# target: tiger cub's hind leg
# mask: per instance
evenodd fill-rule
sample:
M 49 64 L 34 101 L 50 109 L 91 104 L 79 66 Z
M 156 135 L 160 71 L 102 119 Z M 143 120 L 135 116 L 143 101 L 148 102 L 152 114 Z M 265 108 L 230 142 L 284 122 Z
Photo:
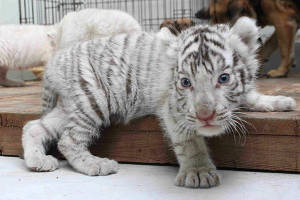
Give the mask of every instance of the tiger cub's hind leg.
M 106 175 L 118 172 L 118 164 L 116 161 L 105 158 L 95 157 L 97 156 L 92 155 L 88 149 L 89 144 L 91 143 L 93 139 L 97 138 L 99 134 L 99 130 L 97 128 L 91 127 L 91 125 L 85 121 L 77 119 L 76 123 L 71 121 L 67 126 L 66 130 L 64 132 L 58 143 L 58 148 L 68 161 L 71 166 L 78 171 L 84 174 L 92 176 L 102 175 Z
M 64 114 L 60 109 L 56 108 L 49 113 L 41 119 L 31 121 L 26 124 L 23 129 L 22 144 L 24 151 L 24 157 L 26 165 L 28 168 L 34 171 L 52 171 L 58 168 L 58 163 L 57 159 L 50 155 L 46 155 L 46 151 L 48 150 L 48 144 L 57 140 L 60 134 L 60 130 L 63 125 L 64 121 Z

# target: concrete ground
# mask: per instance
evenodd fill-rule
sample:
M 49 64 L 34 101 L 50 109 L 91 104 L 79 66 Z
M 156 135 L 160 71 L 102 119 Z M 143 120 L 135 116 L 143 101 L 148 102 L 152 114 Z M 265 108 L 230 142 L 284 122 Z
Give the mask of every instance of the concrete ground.
M 30 172 L 26 168 L 22 159 L 14 157 L 0 157 L 0 200 L 42 200 L 46 199 L 57 200 L 89 200 L 93 199 L 102 200 L 115 200 L 119 199 L 126 200 L 192 200 L 200 199 L 207 200 L 248 200 L 300 200 L 300 174 L 269 173 L 219 170 L 223 177 L 223 182 L 220 186 L 209 189 L 193 189 L 177 187 L 173 185 L 173 181 L 178 169 L 177 167 L 169 166 L 138 165 L 128 164 L 121 164 L 119 173 L 108 176 L 89 177 L 75 172 L 65 161 L 60 163 L 60 169 L 53 172 L 43 173 Z

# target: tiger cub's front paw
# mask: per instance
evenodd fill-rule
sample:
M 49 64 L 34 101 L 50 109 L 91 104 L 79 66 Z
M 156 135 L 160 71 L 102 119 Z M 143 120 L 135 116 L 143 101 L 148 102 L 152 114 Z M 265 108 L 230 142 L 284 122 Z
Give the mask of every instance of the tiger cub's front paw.
M 263 112 L 266 111 L 288 111 L 292 110 L 296 108 L 296 102 L 293 98 L 284 96 L 267 96 L 266 98 L 261 101 L 256 103 L 254 111 L 261 111 Z
M 116 161 L 105 158 L 101 158 L 91 155 L 77 160 L 73 163 L 73 167 L 79 171 L 80 172 L 90 176 L 103 176 L 111 174 L 117 173 L 118 169 L 118 164 Z
M 45 156 L 39 155 L 35 155 L 31 154 L 29 155 L 24 155 L 25 162 L 28 168 L 32 170 L 32 171 L 43 172 L 48 172 L 53 171 L 58 168 L 59 164 L 57 159 L 54 157 L 50 155 Z
M 275 101 L 274 111 L 287 111 L 294 110 L 296 107 L 296 103 L 295 99 L 294 99 L 290 97 L 282 96 L 278 96 L 278 98 L 276 102 Z
M 180 186 L 182 186 L 194 188 L 208 188 L 216 186 L 220 184 L 221 177 L 215 169 L 203 168 L 204 167 L 200 168 L 191 168 L 184 170 L 180 170 L 175 180 L 175 185 Z

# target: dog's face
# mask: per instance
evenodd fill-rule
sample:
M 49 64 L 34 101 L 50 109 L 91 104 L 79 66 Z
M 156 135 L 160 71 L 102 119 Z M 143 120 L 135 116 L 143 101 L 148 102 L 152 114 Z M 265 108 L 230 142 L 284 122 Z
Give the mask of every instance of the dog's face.
M 257 15 L 253 7 L 250 3 L 249 0 L 233 0 L 235 1 L 231 1 L 228 6 L 228 15 L 230 23 L 232 26 L 239 18 L 244 16 L 257 19 Z
M 173 34 L 177 36 L 180 33 L 184 30 L 191 27 L 195 25 L 195 23 L 191 20 L 187 18 L 181 18 L 176 20 L 168 19 L 164 20 L 160 26 L 160 29 L 164 27 L 167 27 Z
M 237 19 L 244 16 L 256 19 L 260 26 L 270 25 L 270 22 L 266 16 L 265 17 L 266 12 L 271 12 L 276 11 L 278 16 L 279 15 L 285 16 L 291 19 L 295 20 L 300 28 L 300 5 L 299 0 L 282 0 L 278 1 L 272 0 L 262 0 L 258 1 L 248 0 L 215 0 L 210 3 L 209 9 L 202 9 L 197 12 L 195 16 L 200 19 L 209 19 L 212 24 L 224 23 L 228 23 L 232 26 L 237 20 Z
M 230 25 L 234 25 L 238 18 L 244 16 L 257 19 L 257 15 L 252 5 L 249 1 L 250 0 L 242 0 L 220 1 L 220 0 L 210 6 L 210 13 L 211 19 L 213 24 L 218 23 L 228 23 L 229 21 Z

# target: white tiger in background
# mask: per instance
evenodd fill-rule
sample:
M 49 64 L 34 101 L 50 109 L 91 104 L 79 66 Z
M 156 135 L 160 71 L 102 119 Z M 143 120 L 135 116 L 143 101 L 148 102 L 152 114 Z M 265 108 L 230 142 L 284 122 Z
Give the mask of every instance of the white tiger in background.
M 116 161 L 97 157 L 91 154 L 88 148 L 93 141 L 100 136 L 102 128 L 111 125 L 115 119 L 126 123 L 132 119 L 146 115 L 155 114 L 161 119 L 161 123 L 171 141 L 180 166 L 178 175 L 175 180 L 175 185 L 190 187 L 212 187 L 220 184 L 220 177 L 208 153 L 204 138 L 221 134 L 232 126 L 236 126 L 237 120 L 236 111 L 242 106 L 257 111 L 287 111 L 295 108 L 295 100 L 289 97 L 264 95 L 257 92 L 255 86 L 255 77 L 258 65 L 256 58 L 258 31 L 254 21 L 242 16 L 231 29 L 226 25 L 201 25 L 190 28 L 180 34 L 176 40 L 164 40 L 154 34 L 140 32 L 133 34 L 123 34 L 81 43 L 59 52 L 48 64 L 44 78 L 43 105 L 43 114 L 40 119 L 28 122 L 24 127 L 22 140 L 25 162 L 28 168 L 37 171 L 52 171 L 59 167 L 57 159 L 50 155 L 46 155 L 48 144 L 58 141 L 58 149 L 65 157 L 73 168 L 84 174 L 91 175 L 106 175 L 118 172 L 118 165 Z
M 25 85 L 23 81 L 11 80 L 7 79 L 7 74 L 8 70 L 22 70 L 46 64 L 47 62 L 52 56 L 54 52 L 56 39 L 56 30 L 55 26 L 31 25 L 0 25 L 0 86 L 11 87 L 23 86 Z
M 130 15 L 122 11 L 116 10 L 94 9 L 85 9 L 80 11 L 68 13 L 61 21 L 58 25 L 57 48 L 62 49 L 68 47 L 78 42 L 87 41 L 96 38 L 111 36 L 118 34 L 125 33 L 141 32 L 142 29 L 139 23 Z

